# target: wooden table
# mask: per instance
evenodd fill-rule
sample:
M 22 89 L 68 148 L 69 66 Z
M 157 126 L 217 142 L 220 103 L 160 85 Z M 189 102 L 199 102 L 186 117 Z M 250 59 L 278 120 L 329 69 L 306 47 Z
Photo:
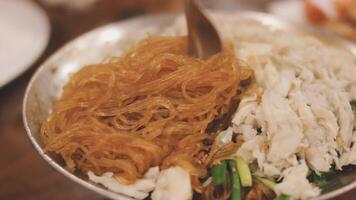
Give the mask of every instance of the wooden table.
M 172 10 L 177 10 L 179 5 L 177 0 L 105 0 L 94 7 L 96 8 L 88 11 L 74 12 L 61 8 L 46 7 L 42 5 L 49 15 L 51 19 L 52 29 L 52 33 L 49 45 L 41 58 L 24 74 L 6 86 L 0 89 L 0 198 L 2 200 L 45 200 L 49 199 L 54 200 L 82 200 L 98 200 L 105 199 L 97 194 L 78 185 L 69 180 L 53 169 L 43 160 L 40 157 L 30 143 L 23 128 L 21 108 L 22 110 L 22 100 L 25 88 L 31 76 L 36 69 L 48 56 L 65 43 L 77 36 L 100 25 L 141 14 Z M 356 190 L 335 199 L 340 200 L 351 200 L 356 199 Z

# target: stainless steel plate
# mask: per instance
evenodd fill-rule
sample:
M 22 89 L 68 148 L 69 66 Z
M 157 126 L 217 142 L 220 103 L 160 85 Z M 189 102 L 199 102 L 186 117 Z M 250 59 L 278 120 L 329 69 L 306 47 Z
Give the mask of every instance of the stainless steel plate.
M 168 15 L 159 15 L 157 16 L 147 16 L 136 18 L 122 22 L 110 24 L 92 31 L 79 37 L 66 45 L 49 58 L 37 71 L 32 78 L 27 88 L 23 104 L 23 113 L 24 123 L 28 136 L 39 153 L 49 164 L 65 176 L 79 184 L 104 196 L 114 199 L 121 199 L 118 195 L 105 189 L 98 185 L 93 184 L 87 181 L 86 177 L 69 173 L 64 167 L 63 161 L 54 155 L 49 155 L 44 152 L 39 133 L 42 121 L 46 119 L 51 108 L 51 104 L 61 92 L 62 88 L 66 83 L 70 75 L 74 73 L 86 64 L 91 64 L 100 62 L 105 58 L 116 55 L 124 49 L 134 42 L 132 38 L 138 40 L 146 36 L 148 32 L 153 34 L 164 28 L 171 24 L 176 16 Z M 276 29 L 291 29 L 299 32 L 311 34 L 320 37 L 324 40 L 347 48 L 356 55 L 356 48 L 353 44 L 325 33 L 310 28 L 290 24 L 270 15 L 253 12 L 241 12 L 240 16 L 257 20 Z M 331 188 L 316 199 L 328 199 L 350 190 L 356 187 L 356 170 L 351 170 L 338 177 L 341 182 L 341 186 Z

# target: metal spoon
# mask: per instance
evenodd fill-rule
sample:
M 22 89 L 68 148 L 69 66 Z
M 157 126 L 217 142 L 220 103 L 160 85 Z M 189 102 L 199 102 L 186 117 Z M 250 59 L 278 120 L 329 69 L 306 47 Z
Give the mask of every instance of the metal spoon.
M 196 0 L 184 0 L 184 7 L 187 24 L 188 30 L 188 51 L 189 55 L 203 59 L 206 59 L 215 54 L 222 51 L 222 43 L 217 31 L 214 27 L 210 21 L 204 14 L 202 10 L 199 6 Z

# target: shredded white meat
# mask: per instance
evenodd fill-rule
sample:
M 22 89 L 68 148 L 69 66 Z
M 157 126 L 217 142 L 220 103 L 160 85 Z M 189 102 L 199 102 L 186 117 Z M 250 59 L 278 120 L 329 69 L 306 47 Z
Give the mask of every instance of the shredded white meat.
M 102 185 L 114 192 L 121 194 L 121 195 L 117 198 L 121 200 L 141 199 L 145 199 L 154 188 L 155 188 L 157 180 L 159 173 L 159 167 L 153 167 L 148 170 L 142 179 L 137 180 L 134 184 L 128 185 L 120 183 L 114 176 L 113 178 L 113 173 L 111 172 L 104 173 L 102 176 L 96 176 L 93 172 L 89 171 L 88 174 L 90 180 L 94 182 Z
M 308 172 L 308 168 L 305 162 L 303 161 L 300 163 L 292 167 L 288 168 L 283 171 L 284 179 L 282 183 L 276 185 L 275 190 L 278 195 L 283 194 L 288 194 L 298 199 L 309 199 L 318 195 L 320 191 L 319 189 L 311 186 L 306 178 Z M 291 187 L 291 185 L 293 185 L 296 187 Z
M 193 192 L 190 180 L 190 176 L 189 173 L 182 168 L 178 166 L 174 167 L 172 167 L 165 170 L 162 170 L 159 176 L 157 181 L 157 185 L 151 196 L 152 200 L 191 200 L 193 196 Z
M 338 47 L 325 44 L 312 36 L 272 29 L 256 21 L 237 17 L 232 14 L 219 14 L 211 16 L 222 36 L 228 41 L 233 42 L 237 56 L 243 63 L 247 63 L 254 71 L 258 88 L 255 93 L 243 98 L 233 119 L 233 132 L 242 134 L 244 141 L 237 154 L 250 163 L 257 162 L 258 168 L 254 172 L 268 177 L 282 179 L 281 183 L 277 184 L 277 193 L 287 194 L 297 199 L 308 199 L 319 195 L 319 190 L 306 180 L 308 168 L 320 172 L 327 172 L 334 163 L 337 169 L 350 164 L 356 164 L 356 145 L 351 145 L 356 142 L 355 119 L 349 102 L 356 99 L 356 58 L 352 53 Z M 166 30 L 167 34 L 186 34 L 184 20 L 178 19 L 176 24 Z M 222 133 L 229 133 L 231 129 Z
M 265 176 L 274 177 L 283 177 L 283 181 L 276 186 L 277 193 L 287 194 L 297 199 L 305 199 L 317 196 L 320 192 L 306 180 L 308 167 L 318 172 L 327 172 L 334 163 L 339 170 L 343 165 L 356 164 L 356 148 L 352 149 L 351 144 L 356 141 L 354 131 L 355 121 L 350 104 L 351 100 L 356 99 L 356 77 L 350 74 L 356 74 L 356 60 L 354 56 L 343 49 L 330 47 L 312 37 L 279 31 L 272 31 L 257 23 L 250 23 L 242 22 L 235 34 L 232 34 L 235 42 L 237 56 L 251 66 L 254 70 L 258 86 L 264 92 L 259 92 L 243 99 L 233 119 L 234 132 L 242 134 L 245 142 L 237 153 L 251 163 L 257 161 L 260 170 Z

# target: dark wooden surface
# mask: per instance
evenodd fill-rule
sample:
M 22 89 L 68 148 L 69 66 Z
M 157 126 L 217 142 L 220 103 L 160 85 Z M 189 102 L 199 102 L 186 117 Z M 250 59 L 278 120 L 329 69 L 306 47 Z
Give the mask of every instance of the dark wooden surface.
M 28 140 L 22 122 L 22 100 L 25 88 L 31 76 L 38 66 L 51 54 L 65 43 L 79 35 L 98 26 L 114 21 L 120 20 L 137 15 L 179 9 L 179 0 L 104 0 L 92 9 L 80 12 L 75 12 L 61 8 L 48 7 L 41 5 L 47 12 L 51 19 L 52 31 L 50 42 L 43 56 L 24 74 L 4 87 L 0 89 L 0 200 L 45 200 L 49 199 L 54 200 L 103 200 L 104 198 L 68 180 L 49 166 L 45 161 L 41 159 Z M 355 190 L 333 200 L 352 200 L 356 199 L 356 190 Z

